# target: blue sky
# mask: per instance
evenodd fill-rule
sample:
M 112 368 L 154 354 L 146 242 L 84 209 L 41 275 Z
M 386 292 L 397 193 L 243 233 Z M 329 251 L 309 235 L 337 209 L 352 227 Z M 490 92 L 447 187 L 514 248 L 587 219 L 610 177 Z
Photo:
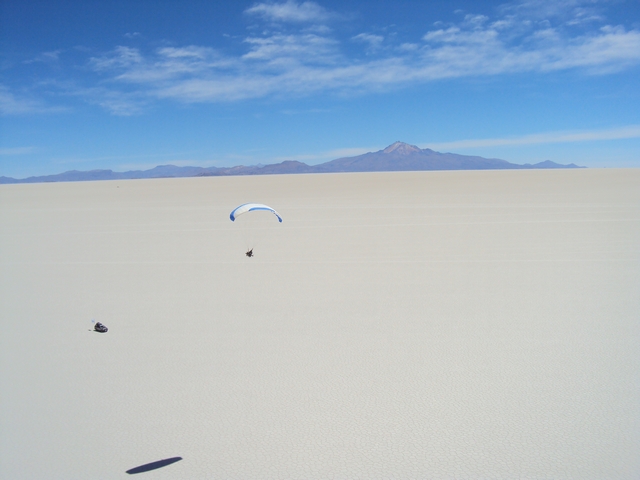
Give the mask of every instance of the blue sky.
M 397 140 L 442 151 L 499 158 L 518 163 L 548 160 L 598 167 L 640 167 L 640 3 L 636 0 L 522 0 L 513 2 L 372 0 L 258 2 L 254 1 L 154 0 L 66 1 L 4 0 L 0 1 L 0 174 L 18 178 L 73 170 L 110 169 L 118 171 L 149 168 L 161 164 L 212 166 L 248 165 L 296 159 L 313 165 L 336 158 L 381 149 Z

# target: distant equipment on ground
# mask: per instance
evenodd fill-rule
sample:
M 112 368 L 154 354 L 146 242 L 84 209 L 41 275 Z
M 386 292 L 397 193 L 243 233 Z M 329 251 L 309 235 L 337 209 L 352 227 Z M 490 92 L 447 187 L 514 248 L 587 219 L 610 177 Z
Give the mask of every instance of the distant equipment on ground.
M 105 325 L 100 322 L 96 322 L 94 327 L 94 331 L 101 333 L 105 333 L 109 330 L 108 329 Z

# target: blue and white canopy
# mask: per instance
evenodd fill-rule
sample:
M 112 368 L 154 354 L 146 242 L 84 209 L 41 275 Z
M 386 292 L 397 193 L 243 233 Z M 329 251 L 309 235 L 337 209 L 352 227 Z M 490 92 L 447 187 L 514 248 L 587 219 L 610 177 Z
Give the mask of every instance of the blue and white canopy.
M 279 214 L 272 208 L 268 206 L 263 204 L 252 203 L 248 203 L 239 206 L 232 211 L 230 215 L 231 221 L 235 221 L 237 217 L 245 213 L 258 210 L 266 210 L 274 213 L 280 223 L 283 221 Z

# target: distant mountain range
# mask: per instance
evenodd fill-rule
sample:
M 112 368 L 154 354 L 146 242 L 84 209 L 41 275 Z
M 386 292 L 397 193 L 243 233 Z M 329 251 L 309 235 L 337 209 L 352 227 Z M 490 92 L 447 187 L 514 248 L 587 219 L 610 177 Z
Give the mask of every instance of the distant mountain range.
M 0 176 L 0 184 L 75 181 L 132 179 L 208 176 L 256 175 L 277 174 L 361 172 L 456 170 L 521 169 L 585 168 L 572 164 L 566 165 L 558 164 L 548 160 L 540 163 L 523 165 L 511 163 L 504 160 L 437 152 L 430 149 L 423 149 L 401 142 L 396 142 L 383 150 L 363 154 L 358 156 L 341 158 L 317 165 L 312 166 L 296 161 L 286 161 L 275 164 L 251 166 L 217 167 L 184 167 L 165 165 L 142 171 L 115 172 L 111 170 L 69 171 L 59 174 L 16 179 L 9 177 Z

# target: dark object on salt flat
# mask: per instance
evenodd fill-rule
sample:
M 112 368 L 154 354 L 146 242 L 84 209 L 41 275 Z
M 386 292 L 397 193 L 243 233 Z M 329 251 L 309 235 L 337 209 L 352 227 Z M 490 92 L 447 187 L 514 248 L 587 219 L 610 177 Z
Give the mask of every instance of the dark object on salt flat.
M 100 322 L 98 322 L 95 324 L 94 331 L 101 333 L 105 333 L 109 330 L 108 329 L 105 325 Z
M 153 470 L 164 467 L 179 461 L 182 460 L 182 457 L 173 457 L 153 462 L 130 469 L 125 472 L 128 474 L 134 474 L 141 473 Z

